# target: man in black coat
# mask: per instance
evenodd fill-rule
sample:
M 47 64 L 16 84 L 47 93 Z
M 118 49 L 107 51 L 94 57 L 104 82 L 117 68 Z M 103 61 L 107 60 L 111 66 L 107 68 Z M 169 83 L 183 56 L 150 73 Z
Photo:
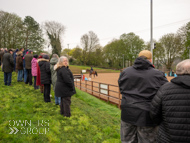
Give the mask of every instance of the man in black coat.
M 156 140 L 157 131 L 156 124 L 153 123 L 149 115 L 150 105 L 152 99 L 155 95 L 157 91 L 161 86 L 167 82 L 167 80 L 163 72 L 160 71 L 155 69 L 151 62 L 152 62 L 152 56 L 151 52 L 147 50 L 144 50 L 139 53 L 139 56 L 135 61 L 133 66 L 127 68 L 122 72 L 118 81 L 121 94 L 122 94 L 121 109 L 121 139 L 122 143 L 131 142 L 131 143 L 136 142 L 150 143 L 154 143 Z
M 51 86 L 51 72 L 50 67 L 49 56 L 47 55 L 43 55 L 43 58 L 39 59 L 38 62 L 40 69 L 41 76 L 40 74 L 41 84 L 45 85 L 44 86 L 44 101 L 47 102 L 51 102 L 50 96 Z
M 190 59 L 187 59 L 177 64 L 176 69 L 177 77 L 173 79 L 168 83 L 164 85 L 160 88 L 155 96 L 152 101 L 151 106 L 151 116 L 155 123 L 159 124 L 158 139 L 158 143 L 190 143 Z
M 13 54 L 13 52 L 10 48 L 8 51 L 8 52 L 3 55 L 2 62 L 2 67 L 4 74 L 4 84 L 9 86 L 11 85 L 12 75 L 13 70 L 14 66 L 14 62 L 12 54 Z

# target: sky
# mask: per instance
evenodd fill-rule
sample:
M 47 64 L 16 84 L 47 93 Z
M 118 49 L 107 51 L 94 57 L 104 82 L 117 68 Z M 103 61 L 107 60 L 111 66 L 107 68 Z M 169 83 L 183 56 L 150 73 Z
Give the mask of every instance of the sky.
M 104 46 L 113 39 L 117 39 L 124 33 L 128 33 L 133 32 L 141 38 L 146 42 L 150 41 L 150 0 L 0 0 L 0 10 L 2 10 L 11 13 L 15 13 L 23 19 L 27 16 L 32 16 L 40 25 L 46 21 L 55 21 L 63 24 L 66 28 L 64 35 L 62 37 L 63 41 L 62 44 L 63 48 L 73 48 L 80 44 L 80 40 L 81 36 L 91 31 L 97 34 L 100 41 L 100 45 Z M 188 22 L 190 22 L 190 0 L 153 0 L 153 39 L 158 40 L 164 35 L 170 33 L 176 33 L 179 28 L 183 26 Z

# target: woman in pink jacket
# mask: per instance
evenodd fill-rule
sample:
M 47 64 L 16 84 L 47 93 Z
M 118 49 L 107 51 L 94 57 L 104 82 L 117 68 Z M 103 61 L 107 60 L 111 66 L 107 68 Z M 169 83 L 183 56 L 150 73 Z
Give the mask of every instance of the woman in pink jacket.
M 36 85 L 37 69 L 37 60 L 38 56 L 36 53 L 33 57 L 33 58 L 31 62 L 31 71 L 32 75 L 34 78 L 34 89 L 39 89 L 39 86 Z

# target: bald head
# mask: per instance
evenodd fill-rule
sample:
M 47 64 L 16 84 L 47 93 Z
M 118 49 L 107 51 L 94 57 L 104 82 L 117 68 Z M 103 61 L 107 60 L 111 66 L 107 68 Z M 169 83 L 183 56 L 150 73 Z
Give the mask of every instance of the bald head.
M 179 75 L 183 75 L 187 74 L 190 75 L 190 59 L 186 59 L 188 60 L 185 60 L 177 64 L 176 69 L 176 74 Z

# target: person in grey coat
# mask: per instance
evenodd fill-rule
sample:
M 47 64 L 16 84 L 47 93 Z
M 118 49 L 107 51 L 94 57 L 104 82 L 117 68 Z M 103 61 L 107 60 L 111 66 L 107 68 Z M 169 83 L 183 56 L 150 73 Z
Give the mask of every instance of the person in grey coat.
M 50 62 L 51 77 L 52 81 L 53 89 L 55 93 L 55 87 L 57 79 L 57 73 L 54 69 L 54 67 L 57 63 L 59 58 L 57 54 L 53 54 L 51 59 Z M 57 97 L 55 94 L 55 103 L 56 105 L 60 105 L 60 103 L 61 97 Z
M 11 84 L 12 77 L 12 73 L 14 68 L 14 62 L 12 54 L 13 54 L 13 50 L 9 49 L 7 54 L 6 52 L 3 56 L 2 61 L 3 65 L 2 63 L 2 67 L 4 74 L 4 84 L 10 86 Z

